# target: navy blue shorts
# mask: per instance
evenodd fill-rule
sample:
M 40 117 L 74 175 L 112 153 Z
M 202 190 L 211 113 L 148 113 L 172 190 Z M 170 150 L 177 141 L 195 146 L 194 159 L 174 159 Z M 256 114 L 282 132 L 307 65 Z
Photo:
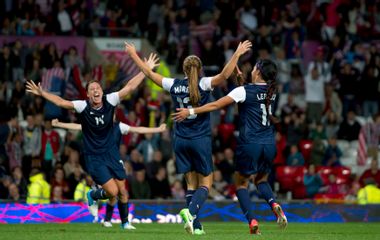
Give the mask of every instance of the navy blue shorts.
M 174 141 L 174 150 L 176 158 L 176 163 L 177 173 L 185 173 L 189 172 L 194 171 L 203 175 L 208 176 L 213 171 L 212 152 L 212 146 L 211 137 L 207 136 L 195 139 L 188 139 L 175 136 Z
M 127 178 L 125 171 L 123 161 L 119 158 L 119 153 L 115 153 L 115 151 L 109 151 L 109 152 L 97 155 L 85 155 L 85 158 L 88 172 L 96 183 L 100 185 L 104 184 L 111 179 L 115 179 L 122 180 Z
M 277 151 L 275 144 L 264 144 L 250 143 L 248 144 L 242 144 L 238 145 L 236 151 L 235 170 L 244 175 L 250 175 L 260 173 L 270 173 L 272 167 L 272 163 L 276 155 Z

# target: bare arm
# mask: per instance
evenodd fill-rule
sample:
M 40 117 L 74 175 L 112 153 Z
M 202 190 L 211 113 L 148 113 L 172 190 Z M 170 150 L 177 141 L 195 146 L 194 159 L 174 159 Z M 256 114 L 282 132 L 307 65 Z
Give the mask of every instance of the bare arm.
M 243 42 L 240 42 L 236 50 L 231 58 L 220 73 L 216 75 L 212 78 L 211 83 L 212 87 L 218 86 L 219 85 L 228 79 L 233 72 L 241 55 L 245 54 L 245 53 L 251 49 L 252 43 L 247 40 Z
M 38 87 L 33 81 L 29 80 L 26 84 L 26 91 L 38 96 L 40 96 L 51 102 L 59 107 L 65 108 L 66 109 L 73 110 L 74 108 L 74 106 L 72 102 L 64 99 L 56 95 L 50 93 L 42 89 L 40 84 L 39 82 Z
M 154 72 L 147 64 L 143 62 L 137 54 L 136 50 L 133 44 L 128 44 L 130 43 L 125 42 L 126 47 L 125 45 L 126 53 L 127 51 L 130 55 L 132 59 L 140 69 L 145 75 L 146 76 L 151 79 L 159 86 L 162 87 L 162 80 L 164 77 L 159 74 Z
M 52 122 L 52 126 L 55 127 L 71 130 L 77 130 L 81 131 L 82 129 L 80 124 L 74 123 L 67 123 L 59 122 L 58 119 L 53 119 Z
M 120 99 L 124 98 L 126 96 L 133 91 L 141 84 L 145 77 L 145 76 L 143 72 L 141 72 L 134 77 L 118 92 Z M 159 60 L 156 54 L 150 54 L 150 55 L 147 61 L 145 58 L 145 63 L 143 62 L 144 66 L 145 65 L 151 70 L 156 67 L 159 66 Z
M 153 128 L 143 127 L 130 127 L 129 132 L 134 133 L 142 134 L 149 133 L 158 133 L 162 132 L 166 130 L 166 124 L 162 124 L 158 127 Z
M 184 120 L 188 117 L 190 116 L 190 111 L 195 111 L 191 114 L 197 114 L 214 111 L 222 108 L 235 102 L 234 101 L 230 96 L 224 96 L 216 101 L 203 105 L 203 106 L 191 109 L 185 108 L 178 108 L 176 113 L 173 113 L 172 116 L 173 120 L 180 122 Z

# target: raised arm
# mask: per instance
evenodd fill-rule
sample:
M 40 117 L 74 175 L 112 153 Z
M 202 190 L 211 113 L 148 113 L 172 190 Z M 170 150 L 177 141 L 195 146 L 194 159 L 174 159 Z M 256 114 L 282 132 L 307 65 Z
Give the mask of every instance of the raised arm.
M 118 92 L 120 99 L 124 98 L 126 96 L 133 91 L 141 84 L 145 77 L 144 73 L 142 72 L 141 72 L 134 77 Z M 158 66 L 159 66 L 159 58 L 155 55 L 157 54 L 150 54 L 150 55 L 147 61 L 145 58 L 145 63 L 142 64 L 145 64 L 151 70 Z
M 125 51 L 130 54 L 130 56 L 132 59 L 144 74 L 154 82 L 161 87 L 162 87 L 162 80 L 164 77 L 159 74 L 154 72 L 148 65 L 141 60 L 137 53 L 134 45 L 127 42 L 125 42 Z
M 55 127 L 71 130 L 77 130 L 81 131 L 82 129 L 80 124 L 74 123 L 67 123 L 59 122 L 59 120 L 57 119 L 53 119 L 52 122 L 52 126 Z
M 42 89 L 42 88 L 39 82 L 38 87 L 32 80 L 28 80 L 26 84 L 26 91 L 38 96 L 40 96 L 51 102 L 59 107 L 65 108 L 66 109 L 73 110 L 74 108 L 74 106 L 72 102 L 64 99 L 56 95 L 50 93 Z
M 251 49 L 252 43 L 247 40 L 243 42 L 240 42 L 236 50 L 229 61 L 228 62 L 220 73 L 216 75 L 212 78 L 211 83 L 212 87 L 214 87 L 219 85 L 228 79 L 233 72 L 241 55 L 245 54 L 245 53 Z
M 151 133 L 158 133 L 162 132 L 166 130 L 166 124 L 162 124 L 158 127 L 153 128 L 143 127 L 130 127 L 129 132 L 134 133 L 142 134 Z
M 234 101 L 230 96 L 225 96 L 213 102 L 211 102 L 200 107 L 194 108 L 176 108 L 177 112 L 172 114 L 172 117 L 174 121 L 180 122 L 184 120 L 191 115 L 197 114 L 214 111 L 222 108 L 235 102 Z

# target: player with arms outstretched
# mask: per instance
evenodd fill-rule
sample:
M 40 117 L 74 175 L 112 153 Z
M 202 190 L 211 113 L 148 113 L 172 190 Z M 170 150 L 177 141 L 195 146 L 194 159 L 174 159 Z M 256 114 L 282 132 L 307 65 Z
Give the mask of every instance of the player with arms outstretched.
M 213 167 L 211 145 L 211 137 L 210 114 L 200 114 L 188 117 L 185 121 L 175 124 L 174 139 L 173 143 L 176 160 L 177 173 L 184 173 L 187 184 L 186 200 L 188 207 L 182 210 L 180 214 L 185 224 L 185 228 L 188 233 L 199 235 L 206 234 L 197 217 L 200 209 L 208 196 L 208 192 L 212 184 L 213 174 Z M 133 45 L 126 43 L 126 50 L 134 61 L 146 76 L 154 81 L 158 86 L 162 87 L 171 94 L 175 108 L 181 107 L 190 108 L 203 105 L 209 102 L 210 90 L 226 81 L 232 73 L 240 56 L 247 52 L 251 47 L 251 41 L 240 43 L 232 57 L 220 73 L 212 77 L 201 77 L 202 64 L 200 59 L 194 55 L 188 56 L 183 63 L 183 70 L 186 77 L 182 79 L 165 78 L 159 74 L 154 72 L 139 58 Z
M 84 101 L 69 101 L 43 90 L 39 84 L 38 86 L 32 81 L 28 81 L 26 85 L 27 91 L 34 94 L 42 97 L 60 107 L 71 110 L 75 110 L 79 115 L 79 119 L 82 127 L 84 148 L 83 151 L 86 163 L 86 167 L 88 172 L 97 184 L 103 187 L 97 190 L 90 190 L 87 194 L 89 208 L 92 213 L 98 210 L 95 200 L 114 198 L 118 196 L 118 207 L 121 215 L 122 229 L 135 229 L 128 221 L 128 198 L 125 186 L 125 181 L 126 175 L 124 170 L 121 166 L 118 146 L 115 142 L 113 127 L 113 120 L 114 110 L 117 104 L 126 96 L 138 87 L 144 78 L 144 74 L 140 73 L 133 78 L 119 91 L 103 95 L 103 90 L 99 82 L 95 81 L 87 82 L 86 89 L 88 100 Z M 153 68 L 157 66 L 158 58 L 151 54 L 146 62 L 148 68 Z
M 121 139 L 122 135 L 125 135 L 129 133 L 136 133 L 140 134 L 153 133 L 159 133 L 165 131 L 166 127 L 166 124 L 162 124 L 158 127 L 153 128 L 141 127 L 132 127 L 128 125 L 121 122 L 115 122 L 113 130 L 115 130 L 113 134 L 115 139 L 115 143 L 119 146 Z M 105 218 L 103 224 L 104 227 L 112 227 L 111 219 L 113 213 L 114 207 L 117 201 L 117 197 L 113 197 L 108 199 L 106 207 L 106 211 Z M 52 121 L 52 126 L 72 130 L 77 130 L 81 132 L 82 128 L 81 124 L 73 123 L 67 123 L 59 122 L 57 118 Z M 120 167 L 124 168 L 124 163 Z M 121 162 L 122 164 L 122 160 L 118 160 Z M 121 219 L 124 216 L 120 216 Z M 126 217 L 128 218 L 128 214 Z
M 236 162 L 235 183 L 237 190 L 237 196 L 242 210 L 248 221 L 251 234 L 260 234 L 258 222 L 254 218 L 253 213 L 250 208 L 251 204 L 247 188 L 250 178 L 253 177 L 256 186 L 261 195 L 269 205 L 277 217 L 277 222 L 281 228 L 287 227 L 287 219 L 280 205 L 276 202 L 271 188 L 268 182 L 268 176 L 271 170 L 272 162 L 276 155 L 275 134 L 275 130 L 272 124 L 276 120 L 272 115 L 272 109 L 276 96 L 276 83 L 277 67 L 271 60 L 258 60 L 251 74 L 252 78 L 251 83 L 236 88 L 230 92 L 227 96 L 223 97 L 216 101 L 197 108 L 191 109 L 180 108 L 177 113 L 173 113 L 174 120 L 179 122 L 183 121 L 187 118 L 201 113 L 210 112 L 224 107 L 235 102 L 238 103 L 239 117 L 239 132 L 238 145 L 236 151 Z

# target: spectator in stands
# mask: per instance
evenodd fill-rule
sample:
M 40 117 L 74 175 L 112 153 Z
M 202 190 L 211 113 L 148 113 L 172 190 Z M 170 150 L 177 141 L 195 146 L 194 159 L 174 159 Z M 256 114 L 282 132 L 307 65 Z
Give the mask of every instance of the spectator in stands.
M 71 18 L 69 14 L 66 10 L 66 6 L 64 2 L 65 1 L 60 0 L 58 3 L 58 7 L 57 20 L 58 25 L 56 29 L 58 34 L 61 35 L 71 35 L 71 34 L 73 30 L 73 26 Z
M 280 49 L 276 49 L 275 54 L 276 52 L 276 57 L 275 61 L 277 65 L 278 72 L 278 76 L 277 77 L 280 84 L 279 89 L 280 87 L 280 92 L 284 92 L 285 93 L 289 92 L 289 86 L 290 78 L 291 66 L 289 62 L 285 57 L 285 52 L 283 49 L 279 48 Z M 289 103 L 289 99 L 288 97 L 288 101 Z
M 332 85 L 331 84 L 327 84 L 325 88 L 325 100 L 323 114 L 324 117 L 328 116 L 331 113 L 333 113 L 339 118 L 337 119 L 339 122 L 342 115 L 342 103 L 338 95 L 334 90 Z
M 286 115 L 287 116 L 291 115 L 293 113 L 297 113 L 301 111 L 300 107 L 295 103 L 294 96 L 293 94 L 289 93 L 287 97 L 287 101 L 281 108 L 281 118 L 284 119 Z
M 290 149 L 290 153 L 288 157 L 286 162 L 288 166 L 302 166 L 306 163 L 305 162 L 303 155 L 300 153 L 298 148 L 297 145 L 291 145 Z
M 9 191 L 8 200 L 11 200 L 13 202 L 18 202 L 22 200 L 21 196 L 19 192 L 19 190 L 16 184 L 15 183 L 11 183 L 8 187 L 8 193 Z
M 79 67 L 79 69 L 83 70 L 84 66 L 84 64 L 83 60 L 78 54 L 77 48 L 73 46 L 71 46 L 68 51 L 68 52 L 64 57 L 63 59 L 65 68 L 67 69 L 71 69 L 75 66 Z
M 22 165 L 22 153 L 23 155 L 22 146 L 22 137 L 19 131 L 20 130 L 14 131 L 16 132 L 11 133 L 10 139 L 8 141 L 6 145 L 6 151 L 8 158 L 9 165 L 9 169 L 13 169 L 17 167 L 21 167 Z
M 26 201 L 26 203 L 31 204 L 43 204 L 50 203 L 50 194 L 51 188 L 49 184 L 44 178 L 44 176 L 42 172 L 38 169 L 34 168 L 31 172 L 29 180 L 30 180 L 30 184 L 28 186 L 28 195 Z
M 68 150 L 68 157 L 67 162 L 63 164 L 64 174 L 65 176 L 69 176 L 78 168 L 80 168 L 82 173 L 83 171 L 83 170 L 80 164 L 80 156 L 78 151 L 77 150 L 70 147 Z
M 337 144 L 337 139 L 334 137 L 333 137 L 328 140 L 328 146 L 327 146 L 323 162 L 322 161 L 323 166 L 333 167 L 340 166 L 342 165 L 340 161 L 340 159 L 342 156 L 342 152 L 338 145 Z
M 24 138 L 23 143 L 23 149 L 24 153 L 22 161 L 22 165 L 23 171 L 24 176 L 28 176 L 30 172 L 32 165 L 32 160 L 40 157 L 41 147 L 41 143 L 42 131 L 41 129 L 36 123 L 35 115 L 28 115 L 26 118 L 27 124 L 25 128 L 23 128 L 23 134 Z
M 331 69 L 330 64 L 326 61 L 324 59 L 324 50 L 323 46 L 319 46 L 316 51 L 315 54 L 315 60 L 309 63 L 307 71 L 310 73 L 314 70 L 315 68 L 321 78 L 326 82 L 330 82 L 331 78 Z
M 322 121 L 325 129 L 326 137 L 327 138 L 336 137 L 339 129 L 339 122 L 338 117 L 335 112 L 331 111 L 329 111 Z
M 150 199 L 151 197 L 151 189 L 149 184 L 146 180 L 146 174 L 144 169 L 139 169 L 141 170 L 135 170 L 135 175 L 131 183 L 131 198 L 136 199 Z
M 166 199 L 170 197 L 171 197 L 171 193 L 170 186 L 168 181 L 165 167 L 160 166 L 162 167 L 159 167 L 156 174 L 155 174 L 154 178 L 150 179 L 151 198 L 156 199 Z
M 299 95 L 304 94 L 305 90 L 305 86 L 304 81 L 299 64 L 292 64 L 291 69 L 291 77 L 289 87 L 289 93 L 296 95 Z
M 52 125 L 50 120 L 46 119 L 45 122 L 44 129 L 42 133 L 42 137 L 41 141 L 42 149 L 41 154 L 43 162 L 42 163 L 42 168 L 46 176 L 50 177 L 53 167 L 54 163 L 59 161 L 60 137 L 58 133 L 53 129 L 52 130 Z
M 325 192 L 326 193 L 331 195 L 344 194 L 346 193 L 346 190 L 344 185 L 338 184 L 336 180 L 337 180 L 335 175 L 334 174 L 330 174 L 328 177 L 328 182 L 324 188 L 323 189 Z
M 380 113 L 377 114 L 373 116 L 373 122 L 369 121 L 361 127 L 360 134 L 364 135 L 365 142 L 367 146 L 367 156 L 373 159 L 378 159 L 378 148 L 380 144 Z
M 78 166 L 74 168 L 73 172 L 69 175 L 67 179 L 67 183 L 69 187 L 68 199 L 73 199 L 75 194 L 75 190 L 77 186 L 83 179 L 83 175 L 82 168 L 79 166 Z M 87 193 L 86 191 L 85 193 Z
M 231 148 L 228 148 L 224 150 L 224 154 L 220 155 L 223 157 L 219 161 L 215 163 L 218 170 L 220 170 L 224 180 L 225 180 L 229 183 L 233 182 L 232 181 L 232 176 L 234 172 L 234 167 L 233 169 L 234 163 L 234 153 Z
M 154 177 L 157 173 L 160 167 L 163 167 L 164 165 L 162 161 L 162 153 L 159 151 L 157 150 L 153 152 L 153 157 L 152 161 L 146 164 L 146 169 L 148 178 L 154 178 Z
M 158 135 L 149 133 L 150 134 L 145 134 L 145 139 L 137 146 L 137 150 L 143 155 L 144 162 L 147 163 L 152 161 L 154 151 L 158 149 Z
M 27 193 L 27 182 L 25 178 L 22 173 L 21 167 L 14 167 L 12 171 L 12 180 L 14 184 L 18 187 L 18 192 L 20 196 L 21 199 L 26 199 Z
M 315 127 L 312 128 L 309 135 L 310 135 L 309 138 L 314 141 L 318 139 L 322 140 L 326 140 L 327 139 L 325 130 L 323 124 L 321 122 L 317 122 Z
M 371 167 L 365 171 L 364 172 L 361 176 L 359 181 L 360 181 L 361 186 L 365 187 L 365 180 L 369 178 L 371 178 L 374 180 L 374 184 L 380 187 L 380 170 L 378 164 L 378 160 L 376 159 L 372 159 L 371 163 Z
M 317 139 L 312 142 L 312 147 L 310 155 L 310 164 L 317 166 L 321 166 L 325 156 L 326 149 L 322 139 Z
M 355 112 L 351 111 L 349 111 L 345 119 L 340 125 L 338 132 L 338 139 L 346 140 L 349 141 L 353 141 L 358 139 L 359 132 L 361 127 L 357 120 L 355 119 L 356 117 Z
M 183 200 L 185 197 L 185 192 L 183 188 L 182 183 L 180 180 L 175 180 L 173 184 L 172 185 L 171 190 L 171 194 L 173 198 L 173 199 L 178 200 Z
M 380 81 L 380 68 L 377 66 L 373 64 L 366 66 L 362 75 L 361 79 L 360 86 L 363 87 L 360 92 L 364 101 L 363 104 L 363 113 L 365 117 L 369 117 L 374 115 L 378 113 L 379 109 L 378 105 L 380 105 L 378 101 L 380 97 L 379 87 Z
M 145 168 L 144 160 L 142 156 L 137 149 L 132 149 L 130 153 L 130 160 L 133 170 L 134 171 L 138 171 L 143 169 L 144 170 L 145 170 Z M 145 175 L 145 171 L 144 172 Z
M 10 176 L 6 175 L 5 175 L 1 177 L 0 192 L 0 199 L 7 199 L 9 195 L 9 191 L 8 190 L 11 183 L 12 185 L 12 180 Z
M 364 183 L 365 183 L 365 187 L 361 188 L 358 193 L 358 203 L 362 205 L 369 204 L 380 204 L 380 190 L 376 185 L 375 181 L 371 178 L 367 178 Z
M 307 118 L 308 123 L 313 123 L 320 122 L 322 117 L 323 109 L 323 105 L 325 97 L 324 90 L 325 83 L 326 83 L 330 80 L 323 75 L 316 66 L 308 71 L 305 77 L 305 97 L 307 104 L 306 112 Z
M 90 189 L 94 182 L 89 174 L 82 174 L 82 178 L 80 182 L 76 185 L 74 195 L 74 201 L 81 202 L 87 202 L 87 193 Z
M 351 66 L 353 65 L 346 61 L 338 74 L 338 77 L 340 85 L 340 95 L 343 100 L 343 115 L 345 115 L 350 111 L 355 111 L 357 106 L 357 103 L 358 89 L 360 89 L 358 80 L 359 78 L 359 71 Z
M 61 168 L 57 168 L 54 170 L 54 174 L 51 183 L 51 197 L 52 201 L 62 201 L 63 199 L 67 199 L 69 192 L 70 191 L 69 186 L 66 181 L 65 179 L 64 170 Z
M 321 178 L 317 172 L 316 173 L 315 165 L 311 164 L 310 163 L 308 170 L 308 171 L 304 176 L 304 184 L 306 188 L 306 196 L 309 198 L 313 198 L 316 193 L 318 193 L 323 184 L 323 182 Z
M 214 175 L 213 188 L 216 192 L 218 196 L 216 196 L 212 197 L 216 200 L 221 199 L 225 199 L 225 197 L 227 194 L 227 192 L 228 182 L 223 178 L 220 170 L 215 170 L 213 174 Z

